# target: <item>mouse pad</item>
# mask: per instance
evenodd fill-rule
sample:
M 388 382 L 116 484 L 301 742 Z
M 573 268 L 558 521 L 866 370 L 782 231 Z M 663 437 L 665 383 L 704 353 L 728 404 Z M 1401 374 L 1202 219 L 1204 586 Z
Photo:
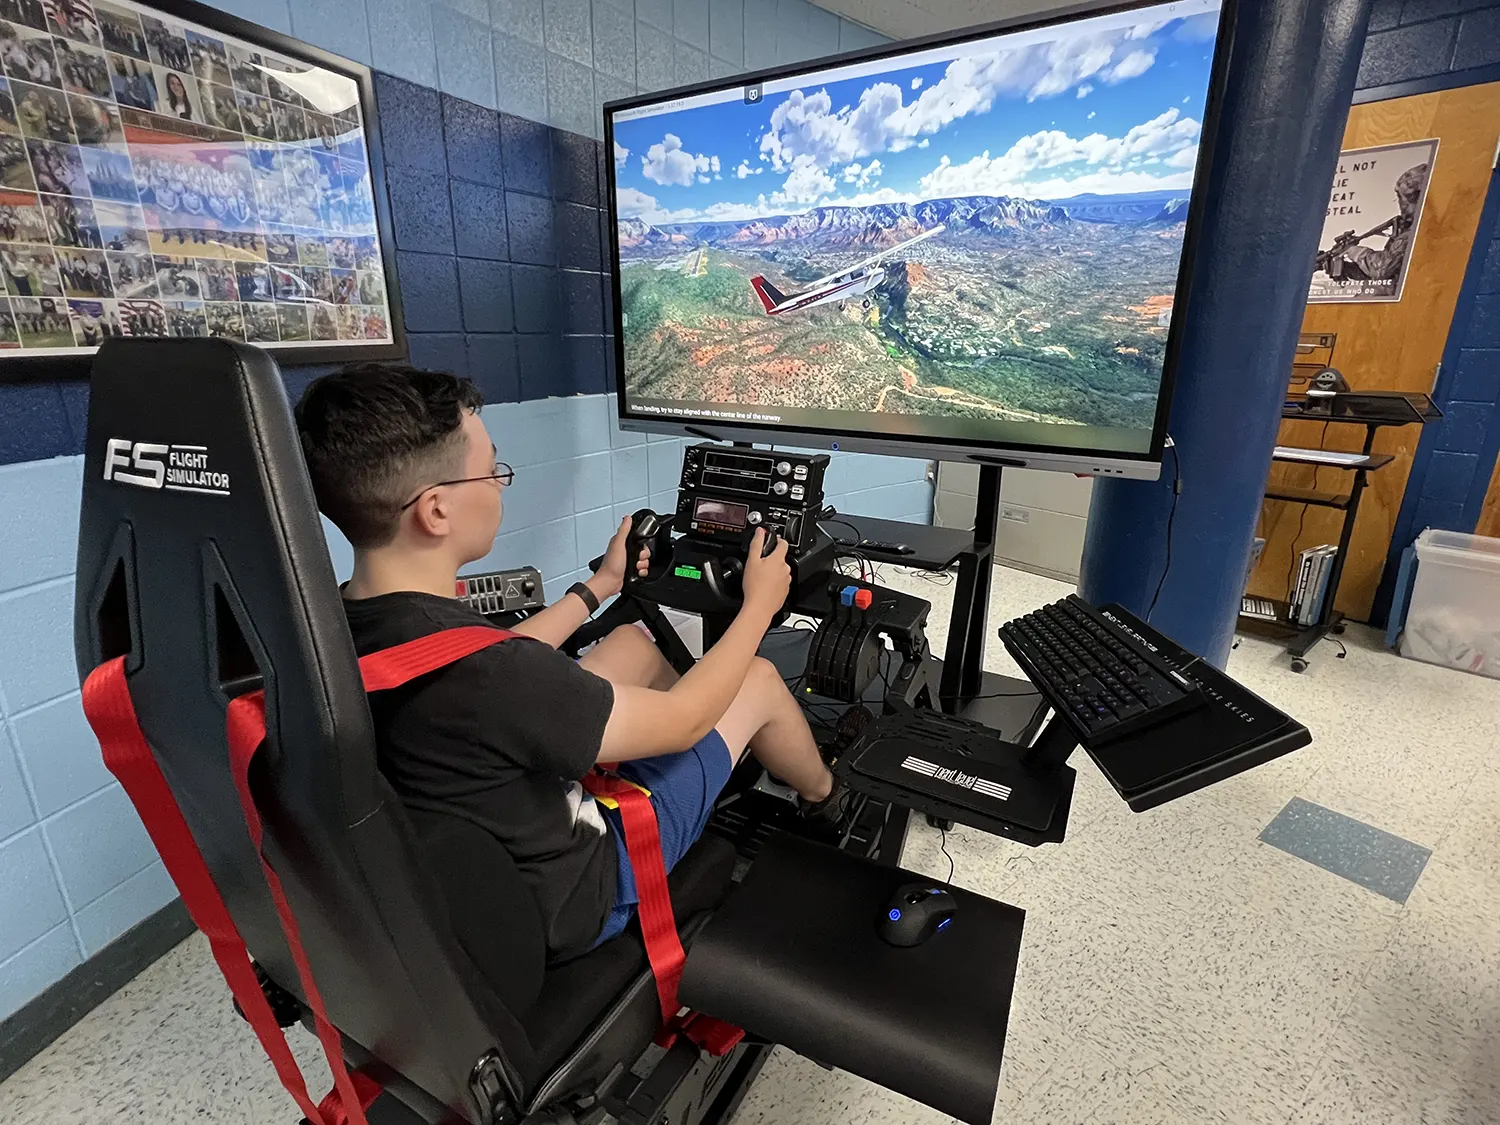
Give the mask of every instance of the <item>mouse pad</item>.
M 679 992 L 682 1003 L 784 1045 L 824 1065 L 845 1069 L 973 1125 L 989 1125 L 996 1093 L 1025 916 L 1022 910 L 957 887 L 950 888 L 958 904 L 953 923 L 921 945 L 905 948 L 888 945 L 878 934 L 879 919 L 898 888 L 924 877 L 782 833 L 766 841 L 743 882 L 717 911 L 690 948 Z

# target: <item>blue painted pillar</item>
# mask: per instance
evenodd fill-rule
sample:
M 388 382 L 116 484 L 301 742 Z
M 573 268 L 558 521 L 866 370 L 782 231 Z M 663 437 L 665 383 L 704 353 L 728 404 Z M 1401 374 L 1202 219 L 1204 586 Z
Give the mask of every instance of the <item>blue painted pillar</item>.
M 1220 128 L 1205 184 L 1206 204 L 1191 289 L 1181 316 L 1182 346 L 1168 430 L 1176 445 L 1167 451 L 1159 483 L 1099 479 L 1095 484 L 1082 561 L 1080 593 L 1094 604 L 1116 602 L 1144 617 L 1167 565 L 1167 523 L 1173 500 L 1174 454 L 1180 459 L 1181 488 L 1171 538 L 1171 564 L 1151 619 L 1152 625 L 1221 668 L 1227 660 L 1317 246 L 1365 36 L 1371 0 L 1241 0 Z

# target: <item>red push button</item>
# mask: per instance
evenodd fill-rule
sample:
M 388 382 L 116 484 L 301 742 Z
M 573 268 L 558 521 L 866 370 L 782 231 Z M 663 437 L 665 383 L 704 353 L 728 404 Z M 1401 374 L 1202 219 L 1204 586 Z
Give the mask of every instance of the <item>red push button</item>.
M 871 590 L 862 588 L 857 591 L 854 597 L 854 605 L 861 610 L 865 610 L 869 608 L 873 601 L 873 595 Z
M 465 580 L 459 579 L 456 582 L 456 597 L 463 597 L 467 595 L 467 584 Z

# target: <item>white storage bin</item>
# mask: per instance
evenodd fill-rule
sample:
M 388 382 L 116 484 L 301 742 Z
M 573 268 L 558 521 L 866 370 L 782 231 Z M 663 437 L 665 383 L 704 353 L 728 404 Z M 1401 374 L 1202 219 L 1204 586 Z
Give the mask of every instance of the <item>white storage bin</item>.
M 1447 531 L 1427 529 L 1416 539 L 1417 571 L 1400 647 L 1402 655 L 1500 679 L 1500 539 Z

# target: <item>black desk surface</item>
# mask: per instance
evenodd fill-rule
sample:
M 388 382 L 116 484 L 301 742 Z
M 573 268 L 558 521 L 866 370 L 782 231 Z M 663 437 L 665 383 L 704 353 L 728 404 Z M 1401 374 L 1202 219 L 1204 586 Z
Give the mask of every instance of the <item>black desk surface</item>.
M 910 555 L 883 552 L 860 548 L 861 553 L 873 561 L 929 570 L 944 570 L 954 564 L 961 553 L 973 547 L 973 532 L 841 513 L 819 523 L 823 530 L 842 545 L 862 539 L 891 543 L 902 543 L 914 549 Z M 855 537 L 847 523 L 858 529 L 860 534 Z

